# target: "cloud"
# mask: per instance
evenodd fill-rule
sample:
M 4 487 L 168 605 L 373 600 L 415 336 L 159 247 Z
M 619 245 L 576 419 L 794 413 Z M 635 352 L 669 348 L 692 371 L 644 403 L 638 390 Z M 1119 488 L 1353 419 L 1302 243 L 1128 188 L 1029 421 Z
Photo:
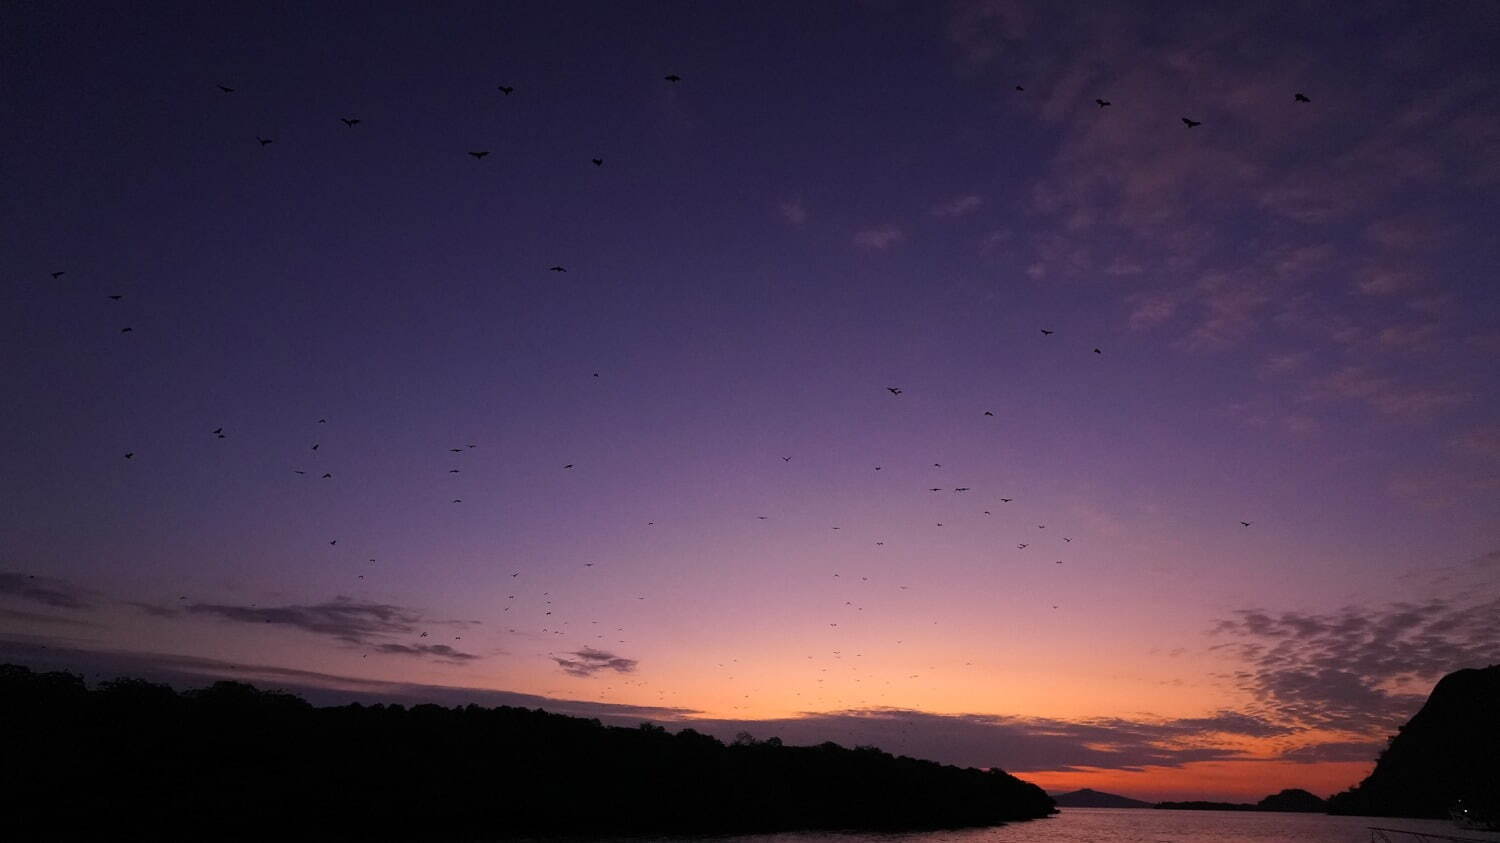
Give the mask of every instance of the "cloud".
M 1415 349 L 1430 345 L 1433 338 L 1437 335 L 1439 326 L 1431 322 L 1425 323 L 1392 326 L 1385 328 L 1378 334 L 1377 338 L 1380 344 L 1389 348 L 1406 349 Z
M 1276 759 L 1300 763 L 1351 762 L 1369 762 L 1376 758 L 1386 747 L 1385 741 L 1338 741 L 1309 744 L 1283 751 Z
M 1352 606 L 1328 614 L 1242 610 L 1215 626 L 1213 634 L 1232 638 L 1225 646 L 1249 664 L 1246 670 L 1233 674 L 1234 681 L 1257 701 L 1256 714 L 1276 722 L 1337 731 L 1372 734 L 1388 731 L 1416 710 L 1434 681 L 1452 670 L 1489 665 L 1500 652 L 1500 628 L 1493 619 L 1500 616 L 1500 598 L 1465 604 L 1437 598 L 1418 603 L 1397 602 L 1381 606 Z
M 385 654 L 394 654 L 420 656 L 429 656 L 453 663 L 463 663 L 480 658 L 475 655 L 458 651 L 447 645 L 406 645 L 394 643 L 386 643 L 375 646 L 374 651 Z
M 1177 303 L 1171 295 L 1148 295 L 1137 299 L 1129 319 L 1130 328 L 1138 330 L 1152 328 L 1170 319 L 1177 311 Z
M 409 636 L 419 633 L 423 625 L 453 623 L 425 619 L 415 610 L 388 604 L 362 603 L 342 597 L 319 604 L 261 607 L 214 604 L 193 604 L 184 609 L 188 614 L 209 615 L 234 622 L 288 626 L 351 644 L 370 647 L 374 653 L 429 656 L 453 663 L 467 662 L 478 657 L 453 650 L 445 645 L 404 645 L 385 640 L 397 636 Z
M 181 613 L 173 607 L 137 601 L 127 601 L 126 605 L 133 607 L 146 614 L 156 617 L 178 617 Z
M 891 223 L 857 232 L 853 239 L 855 244 L 863 248 L 875 250 L 884 250 L 895 244 L 902 242 L 906 238 L 901 229 Z
M 215 659 L 149 652 L 78 648 L 70 645 L 42 644 L 0 638 L 0 663 L 11 662 L 25 664 L 39 670 L 72 670 L 98 679 L 128 676 L 161 682 L 180 689 L 200 686 L 216 679 L 230 679 L 292 690 L 317 705 L 339 705 L 353 702 L 419 704 L 509 706 L 535 708 L 632 726 L 644 719 L 670 723 L 697 715 L 695 710 L 661 706 L 643 706 L 568 699 L 481 688 L 419 684 L 353 677 L 263 664 L 237 664 Z
M 16 572 L 0 572 L 0 596 L 9 596 L 57 608 L 70 609 L 82 609 L 91 608 L 91 604 L 83 598 L 84 592 L 68 583 L 59 579 Z
M 1335 398 L 1361 401 L 1385 415 L 1406 420 L 1422 420 L 1467 402 L 1472 398 L 1471 394 L 1454 389 L 1433 386 L 1427 387 L 1410 387 L 1401 385 L 1392 378 L 1376 374 L 1362 366 L 1346 366 L 1313 382 L 1308 398 L 1313 399 Z
M 1257 371 L 1263 377 L 1277 377 L 1301 369 L 1310 356 L 1307 352 L 1284 352 L 1268 355 Z
M 100 624 L 75 618 L 20 610 L 16 610 L 0 607 L 0 618 L 31 623 L 89 627 L 101 628 Z
M 948 27 L 948 36 L 966 62 L 975 65 L 987 62 L 1004 52 L 1006 43 L 1012 43 L 1024 37 L 1031 15 L 1026 3 L 1016 0 L 966 0 L 955 5 Z
M 1362 271 L 1356 283 L 1356 289 L 1365 295 L 1378 296 L 1386 296 L 1418 286 L 1419 282 L 1416 272 L 1383 265 L 1369 267 Z
M 1395 474 L 1387 481 L 1386 490 L 1392 496 L 1431 510 L 1443 509 L 1455 505 L 1480 493 L 1500 488 L 1500 474 L 1484 471 L 1483 466 L 1470 465 L 1466 466 L 1454 466 L 1446 470 L 1407 471 Z
M 620 673 L 630 673 L 635 671 L 637 664 L 636 660 L 619 657 L 609 652 L 586 647 L 566 654 L 575 658 L 551 657 L 567 674 L 579 677 L 588 678 L 600 671 L 611 670 Z
M 1455 447 L 1468 453 L 1494 459 L 1500 459 L 1500 425 L 1492 425 L 1472 429 L 1452 439 L 1450 444 Z
M 777 208 L 784 221 L 794 226 L 799 226 L 808 221 L 809 214 L 800 198 L 781 202 Z
M 767 720 L 694 720 L 683 724 L 726 739 L 745 730 L 762 738 L 775 736 L 790 744 L 813 744 L 830 739 L 847 745 L 875 744 L 889 751 L 969 766 L 1000 767 L 1010 772 L 1071 770 L 1085 767 L 1130 770 L 1151 766 L 1178 767 L 1199 761 L 1232 761 L 1247 758 L 1246 750 L 1236 744 L 1248 737 L 1287 735 L 1289 729 L 1243 713 L 1219 712 L 1209 717 L 1151 721 L 1116 718 L 1069 720 L 978 714 L 940 714 L 900 708 L 871 708 L 817 713 Z
M 258 607 L 217 604 L 194 604 L 187 607 L 188 613 L 213 615 L 228 620 L 243 622 L 284 625 L 358 644 L 365 643 L 374 637 L 413 633 L 421 619 L 415 612 L 397 606 L 382 604 L 358 603 L 346 598 L 339 598 L 333 601 L 307 606 Z
M 951 218 L 964 216 L 982 207 L 983 201 L 980 196 L 971 194 L 954 198 L 946 202 L 938 204 L 931 209 L 931 214 L 938 217 Z

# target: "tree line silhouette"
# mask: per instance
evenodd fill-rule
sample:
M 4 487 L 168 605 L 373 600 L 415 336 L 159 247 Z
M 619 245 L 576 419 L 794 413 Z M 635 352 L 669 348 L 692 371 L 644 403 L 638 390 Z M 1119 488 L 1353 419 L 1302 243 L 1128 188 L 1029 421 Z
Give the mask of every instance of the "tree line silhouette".
M 593 720 L 513 707 L 360 705 L 317 708 L 295 695 L 227 681 L 184 692 L 139 679 L 114 679 L 90 689 L 78 675 L 0 665 L 0 784 L 11 805 L 4 823 L 23 837 L 130 836 L 220 838 L 487 838 L 557 834 L 740 833 L 803 829 L 907 829 L 975 826 L 1047 816 L 1056 810 L 1043 790 L 994 768 L 986 771 L 891 755 L 873 747 L 845 748 L 833 743 L 800 748 L 743 734 L 729 745 L 688 728 L 674 734 L 659 726 L 612 727 Z

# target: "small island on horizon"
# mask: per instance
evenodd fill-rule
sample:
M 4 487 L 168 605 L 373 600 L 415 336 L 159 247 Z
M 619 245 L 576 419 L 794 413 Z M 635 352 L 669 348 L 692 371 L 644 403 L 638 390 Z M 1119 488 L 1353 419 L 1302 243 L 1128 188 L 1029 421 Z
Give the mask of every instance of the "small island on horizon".
M 1086 788 L 1051 796 L 1060 808 L 1168 809 L 1187 810 L 1269 811 L 1278 812 L 1324 812 L 1328 809 L 1326 801 L 1302 789 L 1285 789 L 1278 793 L 1268 796 L 1256 803 L 1237 803 L 1199 800 L 1151 802 Z

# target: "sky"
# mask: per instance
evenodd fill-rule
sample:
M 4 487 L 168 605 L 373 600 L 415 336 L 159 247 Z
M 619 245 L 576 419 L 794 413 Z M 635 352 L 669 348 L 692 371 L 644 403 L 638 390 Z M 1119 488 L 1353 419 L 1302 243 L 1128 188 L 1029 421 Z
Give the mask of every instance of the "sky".
M 1326 795 L 1354 784 L 1443 673 L 1500 662 L 1500 302 L 1494 268 L 1500 260 L 1500 9 L 1491 3 L 1098 4 L 961 0 L 957 2 L 367 4 L 8 4 L 0 45 L 0 386 L 8 397 L 0 417 L 0 661 L 193 685 L 233 677 L 319 699 L 537 705 L 606 720 L 849 744 L 1010 771 L 1053 792 L 1087 786 L 1144 798 L 1255 798 L 1291 786 Z

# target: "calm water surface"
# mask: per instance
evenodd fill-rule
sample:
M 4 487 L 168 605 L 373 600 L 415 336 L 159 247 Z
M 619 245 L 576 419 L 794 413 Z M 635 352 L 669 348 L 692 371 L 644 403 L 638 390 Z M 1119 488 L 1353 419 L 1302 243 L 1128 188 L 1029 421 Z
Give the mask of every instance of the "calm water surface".
M 887 843 L 999 843 L 1034 841 L 1038 843 L 1185 843 L 1241 841 L 1253 843 L 1370 843 L 1370 826 L 1425 832 L 1500 843 L 1500 833 L 1460 830 L 1447 821 L 1328 816 L 1311 814 L 1157 810 L 1153 809 L 1086 809 L 1072 808 L 1052 818 L 985 829 L 907 834 L 849 834 L 803 833 L 724 838 L 718 840 L 748 843 L 851 843 L 858 840 L 878 840 Z M 1390 835 L 1391 843 L 1410 843 L 1419 839 L 1408 835 Z

